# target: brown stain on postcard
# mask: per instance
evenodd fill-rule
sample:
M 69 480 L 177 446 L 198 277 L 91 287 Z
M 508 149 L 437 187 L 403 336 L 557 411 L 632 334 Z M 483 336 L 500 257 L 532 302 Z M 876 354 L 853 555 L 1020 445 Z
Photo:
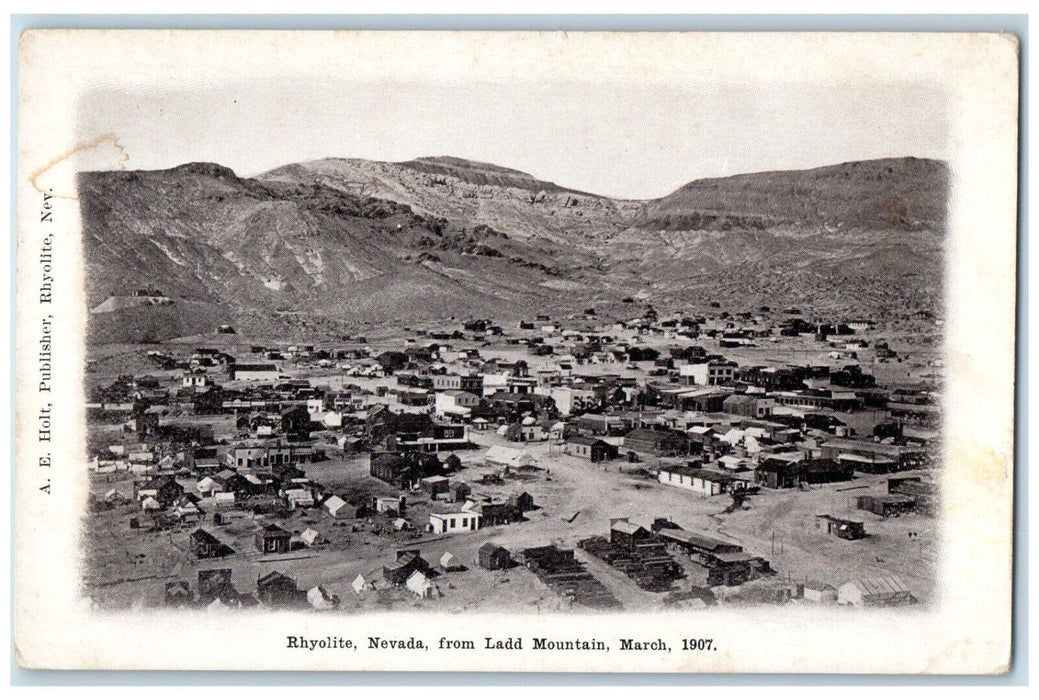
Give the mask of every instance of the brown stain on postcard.
M 69 185 L 75 183 L 75 173 L 87 170 L 126 170 L 125 164 L 129 159 L 129 155 L 116 134 L 106 133 L 88 141 L 81 142 L 53 159 L 29 175 L 29 183 L 39 192 L 45 192 L 59 198 L 68 199 L 77 199 L 74 189 L 70 190 Z M 59 174 L 59 170 L 68 166 L 72 172 Z M 52 179 L 54 184 L 49 184 Z

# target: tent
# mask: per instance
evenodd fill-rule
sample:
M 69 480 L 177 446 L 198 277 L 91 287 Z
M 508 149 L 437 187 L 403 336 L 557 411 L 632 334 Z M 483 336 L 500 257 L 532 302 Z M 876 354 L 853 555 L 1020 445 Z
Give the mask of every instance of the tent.
M 293 488 L 284 491 L 284 495 L 290 509 L 294 509 L 298 507 L 314 506 L 314 499 L 312 494 L 309 489 L 303 488 Z
M 428 579 L 421 571 L 414 571 L 405 582 L 405 586 L 420 598 L 431 598 L 440 593 L 439 589 L 432 583 Z
M 523 450 L 499 445 L 490 447 L 484 459 L 490 463 L 517 468 L 523 466 L 536 466 L 536 461 L 530 454 Z
M 330 495 L 324 503 L 324 508 L 327 513 L 338 520 L 354 517 L 357 514 L 355 509 L 338 495 Z
M 306 596 L 307 600 L 314 609 L 321 610 L 329 610 L 337 608 L 340 603 L 340 597 L 330 591 L 324 585 L 318 585 L 308 590 Z
M 309 547 L 319 543 L 322 541 L 321 535 L 315 530 L 309 527 L 301 533 L 300 538 L 303 543 Z
M 196 485 L 196 489 L 199 495 L 203 497 L 208 497 L 214 495 L 216 492 L 221 490 L 220 485 L 213 478 L 206 476 L 198 481 Z
M 130 500 L 114 487 L 104 494 L 104 501 L 111 503 L 121 503 Z
M 182 497 L 176 505 L 173 512 L 178 518 L 201 517 L 201 512 L 196 504 L 186 497 Z

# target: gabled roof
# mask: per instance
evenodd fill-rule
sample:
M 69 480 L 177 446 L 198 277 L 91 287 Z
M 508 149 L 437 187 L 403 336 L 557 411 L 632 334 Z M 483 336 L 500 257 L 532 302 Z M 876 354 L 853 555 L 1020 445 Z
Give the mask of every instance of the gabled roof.
M 278 571 L 273 571 L 257 578 L 257 587 L 265 587 L 274 584 L 291 584 L 294 588 L 296 584 L 296 580 Z
M 172 476 L 166 475 L 158 476 L 150 480 L 144 486 L 140 487 L 145 490 L 159 489 L 170 484 L 178 487 L 180 486 Z
M 508 447 L 500 445 L 493 445 L 489 449 L 485 456 L 485 460 L 496 462 L 503 464 L 517 464 L 528 461 L 533 462 L 534 460 L 529 454 L 523 450 Z
M 597 438 L 586 437 L 582 436 L 577 436 L 566 439 L 568 443 L 589 446 L 593 446 L 598 444 L 609 445 L 605 441 Z
M 448 396 L 459 397 L 465 397 L 467 396 L 475 398 L 480 398 L 477 395 L 467 391 L 461 390 L 447 390 L 440 393 Z
M 394 467 L 405 464 L 403 458 L 394 453 L 379 453 L 371 456 L 371 461 L 373 465 L 383 466 L 387 464 Z
M 643 527 L 630 522 L 626 520 L 618 520 L 611 525 L 611 530 L 616 530 L 623 533 L 632 535 L 636 534 L 640 531 L 647 531 Z
M 908 593 L 909 589 L 905 582 L 899 577 L 895 576 L 883 576 L 883 577 L 864 579 L 859 579 L 848 582 L 845 586 L 852 586 L 861 591 L 864 595 L 881 597 L 904 593 Z
M 272 523 L 265 526 L 262 531 L 265 535 L 271 535 L 278 536 L 282 535 L 291 536 L 291 533 L 276 524 Z
M 333 510 L 338 509 L 344 506 L 348 505 L 346 501 L 337 495 L 331 495 L 323 504 L 326 509 Z
M 206 530 L 201 528 L 198 528 L 190 534 L 193 541 L 214 545 L 220 545 L 220 540 Z
M 708 551 L 713 551 L 721 547 L 734 546 L 734 543 L 727 542 L 704 535 L 677 528 L 663 528 L 657 534 L 664 538 L 686 543 Z
M 391 571 L 403 569 L 413 564 L 418 563 L 420 566 L 427 563 L 422 557 L 416 554 L 410 552 L 404 554 L 392 563 L 385 566 L 384 568 Z
M 198 512 L 198 504 L 201 500 L 199 498 L 190 494 L 186 494 L 177 499 L 176 503 L 176 507 L 181 510 L 192 509 Z
M 420 571 L 416 570 L 411 574 L 409 575 L 406 581 L 408 586 L 412 586 L 421 585 L 427 581 L 427 576 Z

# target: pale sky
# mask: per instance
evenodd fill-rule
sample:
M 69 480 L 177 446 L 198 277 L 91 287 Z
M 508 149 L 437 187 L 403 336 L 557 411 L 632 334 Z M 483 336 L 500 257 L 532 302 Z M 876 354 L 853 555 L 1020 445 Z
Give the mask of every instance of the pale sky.
M 517 169 L 563 186 L 614 197 L 643 198 L 661 197 L 693 179 L 767 170 L 806 168 L 852 160 L 897 156 L 948 158 L 947 104 L 939 87 L 929 83 L 780 83 L 683 80 L 681 84 L 575 81 L 562 74 L 558 80 L 489 82 L 314 80 L 277 77 L 222 82 L 178 80 L 175 89 L 129 90 L 104 86 L 81 96 L 78 128 L 84 140 L 115 132 L 128 155 L 127 169 L 161 169 L 193 161 L 215 161 L 247 177 L 285 164 L 328 157 L 399 161 L 423 156 L 452 155 Z

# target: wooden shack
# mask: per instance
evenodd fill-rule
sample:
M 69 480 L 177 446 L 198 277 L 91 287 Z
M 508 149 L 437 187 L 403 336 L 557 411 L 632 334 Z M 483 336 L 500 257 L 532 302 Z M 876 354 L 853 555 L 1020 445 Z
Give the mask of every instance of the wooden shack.
M 821 530 L 842 539 L 853 540 L 864 538 L 868 536 L 865 530 L 863 522 L 849 520 L 832 516 L 827 514 L 815 515 L 815 525 L 817 530 Z
M 286 530 L 277 525 L 272 523 L 267 525 L 255 535 L 255 542 L 257 550 L 264 554 L 277 553 L 285 553 L 289 551 L 290 547 L 291 534 Z
M 483 568 L 490 570 L 499 570 L 508 568 L 511 563 L 511 555 L 509 551 L 503 547 L 492 542 L 488 542 L 481 546 L 478 552 L 479 565 Z

